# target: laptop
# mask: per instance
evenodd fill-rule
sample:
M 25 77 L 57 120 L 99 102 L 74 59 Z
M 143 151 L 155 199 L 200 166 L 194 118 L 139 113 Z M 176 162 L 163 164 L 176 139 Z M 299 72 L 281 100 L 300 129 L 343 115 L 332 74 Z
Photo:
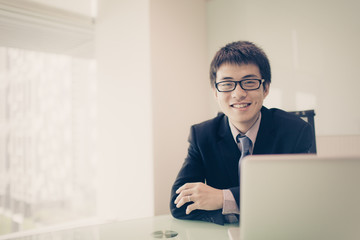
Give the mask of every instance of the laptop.
M 345 240 L 360 240 L 360 157 L 324 157 L 308 154 L 298 155 L 255 155 L 244 158 L 241 163 L 240 196 L 240 228 L 229 228 L 228 233 L 231 240 L 238 240 L 326 240 L 338 239 Z

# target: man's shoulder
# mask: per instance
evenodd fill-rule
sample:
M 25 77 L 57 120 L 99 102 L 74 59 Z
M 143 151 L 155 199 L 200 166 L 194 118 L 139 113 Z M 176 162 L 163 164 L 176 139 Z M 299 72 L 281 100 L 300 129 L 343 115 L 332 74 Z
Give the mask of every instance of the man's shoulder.
M 209 119 L 199 123 L 193 125 L 192 127 L 197 129 L 201 129 L 216 128 L 221 124 L 227 121 L 227 118 L 223 113 L 219 112 L 216 117 Z
M 224 128 L 227 126 L 227 122 L 228 122 L 227 118 L 224 113 L 219 112 L 216 117 L 212 118 L 207 120 L 193 125 L 192 128 L 194 131 L 200 134 L 205 135 L 212 134 L 216 134 L 219 130 L 219 128 L 223 129 Z
M 262 110 L 262 114 L 266 120 L 270 120 L 274 124 L 281 126 L 290 126 L 294 127 L 298 126 L 300 127 L 308 124 L 307 122 L 302 119 L 298 116 L 290 112 L 287 112 L 281 109 L 276 108 L 272 108 L 268 109 L 264 107 Z
M 261 143 L 258 147 L 257 152 L 258 154 L 281 153 L 307 153 L 314 141 L 312 126 L 295 114 L 278 109 L 268 109 L 264 108 L 262 111 L 262 118 L 258 136 L 257 137 L 257 144 Z
M 190 138 L 195 139 L 200 143 L 206 144 L 213 141 L 226 132 L 229 127 L 228 122 L 228 118 L 222 113 L 218 113 L 217 116 L 211 119 L 192 125 L 191 129 Z

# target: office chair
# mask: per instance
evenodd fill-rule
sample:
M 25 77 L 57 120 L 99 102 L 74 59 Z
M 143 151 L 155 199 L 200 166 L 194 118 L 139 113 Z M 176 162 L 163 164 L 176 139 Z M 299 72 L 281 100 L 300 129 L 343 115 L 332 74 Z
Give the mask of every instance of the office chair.
M 302 111 L 290 111 L 290 113 L 292 113 L 298 116 L 311 125 L 313 130 L 313 136 L 314 142 L 309 152 L 311 153 L 315 153 L 315 155 L 317 151 L 316 148 L 316 144 L 315 127 L 314 121 L 315 111 L 313 110 L 306 110 Z

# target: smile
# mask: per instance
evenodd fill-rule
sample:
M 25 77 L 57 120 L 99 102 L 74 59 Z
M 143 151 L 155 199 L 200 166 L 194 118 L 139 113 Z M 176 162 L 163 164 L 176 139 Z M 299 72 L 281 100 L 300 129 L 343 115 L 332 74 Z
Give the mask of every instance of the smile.
M 243 103 L 241 104 L 232 104 L 231 107 L 241 109 L 245 108 L 251 105 L 251 103 Z

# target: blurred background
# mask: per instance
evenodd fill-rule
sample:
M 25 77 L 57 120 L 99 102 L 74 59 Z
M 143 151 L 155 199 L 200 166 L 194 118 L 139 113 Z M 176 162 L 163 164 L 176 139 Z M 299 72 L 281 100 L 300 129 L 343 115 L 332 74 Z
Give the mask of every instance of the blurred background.
M 189 129 L 191 125 L 214 117 L 218 110 L 208 78 L 209 64 L 216 51 L 229 42 L 248 39 L 262 47 L 270 59 L 273 77 L 269 95 L 264 105 L 268 107 L 277 107 L 289 111 L 314 109 L 318 155 L 360 155 L 360 122 L 358 73 L 360 50 L 360 2 L 356 0 L 105 0 L 0 0 L 0 235 L 4 234 L 49 226 L 90 221 L 94 219 L 128 219 L 158 215 L 169 214 L 170 188 L 187 153 Z

